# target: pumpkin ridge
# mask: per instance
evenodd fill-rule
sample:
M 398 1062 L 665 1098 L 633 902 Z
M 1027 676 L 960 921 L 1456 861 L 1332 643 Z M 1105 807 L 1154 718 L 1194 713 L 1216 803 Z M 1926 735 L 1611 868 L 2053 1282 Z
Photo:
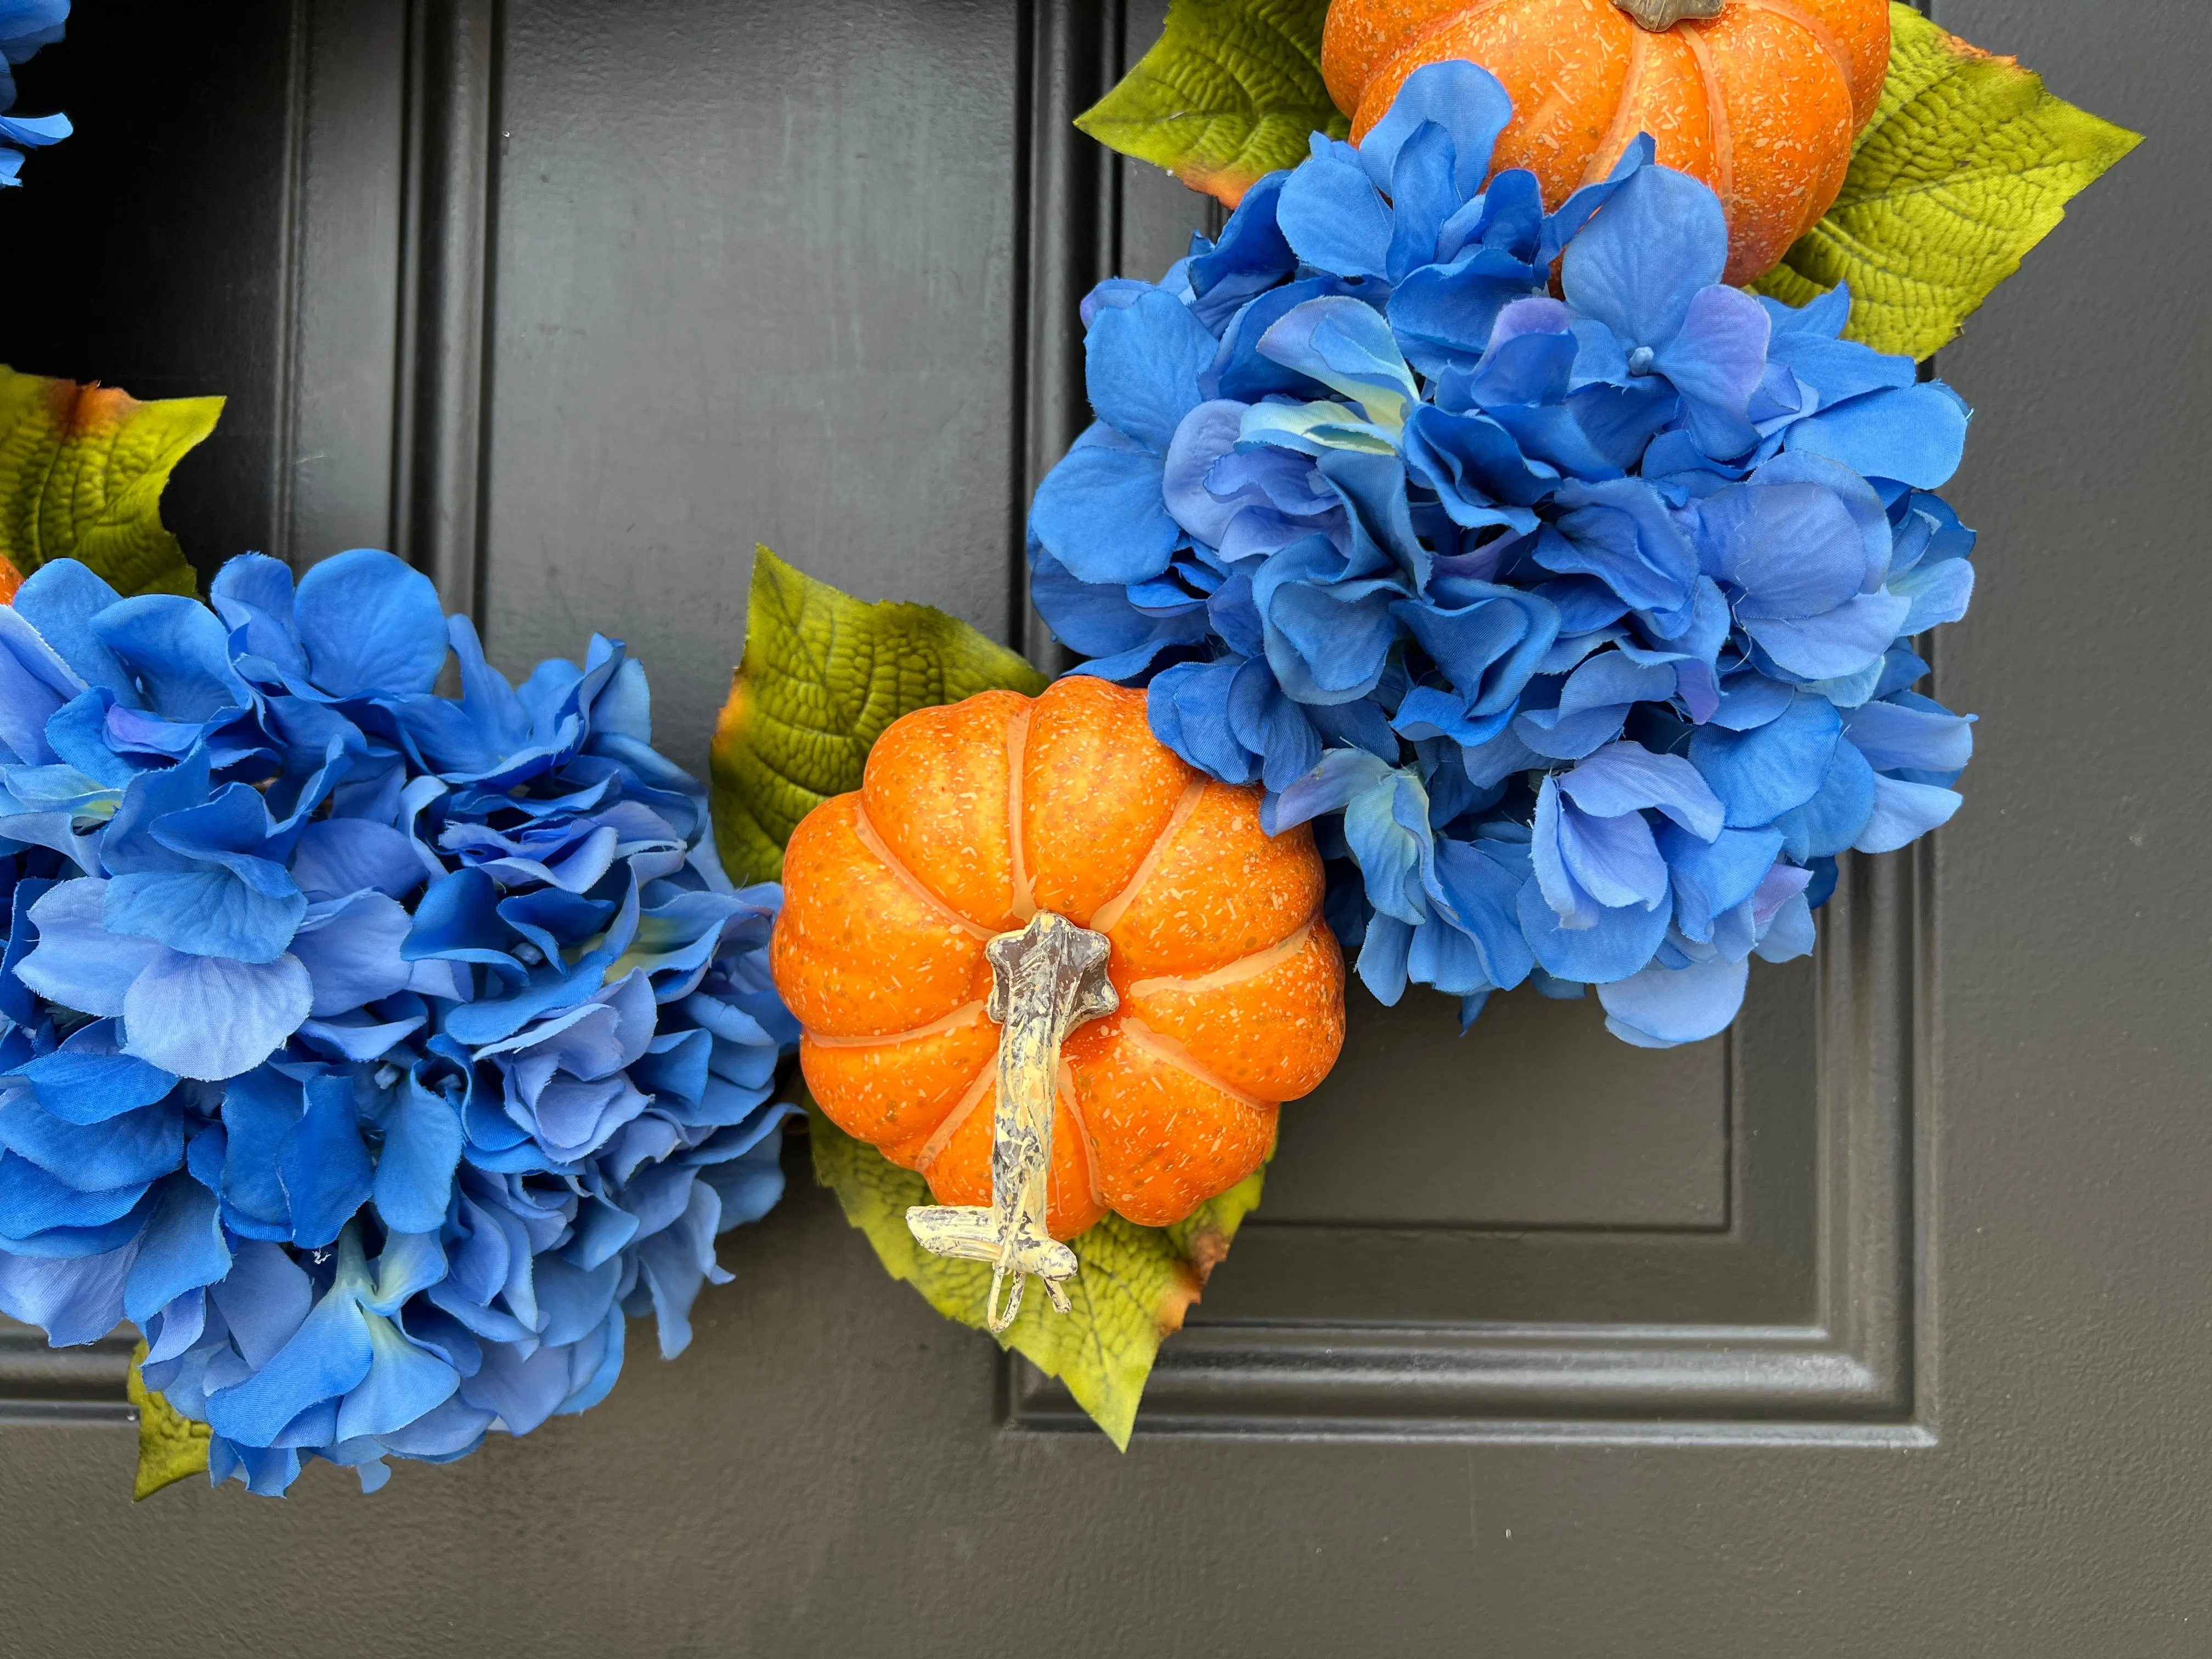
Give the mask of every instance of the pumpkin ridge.
M 996 1045 L 966 1090 L 917 1152 L 913 1167 L 925 1176 L 938 1156 L 989 1092 L 998 1069 L 999 1050 Z
M 1312 938 L 1316 921 L 1311 919 L 1283 939 L 1216 969 L 1191 976 L 1157 975 L 1132 981 L 1124 994 L 1128 1000 L 1160 993 L 1194 994 L 1257 977 L 1302 952 Z
M 876 858 L 903 889 L 922 900 L 944 920 L 975 939 L 988 941 L 995 936 L 962 915 L 914 874 L 885 843 L 868 817 L 864 802 L 855 793 L 853 818 L 855 836 L 872 856 Z
M 1147 1056 L 1186 1074 L 1255 1111 L 1266 1111 L 1273 1103 L 1261 1101 L 1222 1079 L 1197 1060 L 1182 1042 L 1153 1030 L 1133 1015 L 1123 1015 L 1120 1030 L 1133 1046 Z
M 1635 124 L 1635 96 L 1650 59 L 1651 49 L 1649 33 L 1638 27 L 1632 36 L 1630 60 L 1612 125 L 1584 167 L 1582 182 L 1585 186 L 1600 182 L 1637 135 L 1623 130 Z
M 1017 921 L 1025 925 L 1036 914 L 1033 873 L 1028 868 L 1025 848 L 1024 786 L 1026 746 L 1034 710 L 1034 702 L 1010 720 L 1007 729 L 1008 774 L 1006 814 L 1010 848 L 1011 876 L 1010 910 Z
M 1714 148 L 1716 179 L 1710 184 L 1724 204 L 1732 200 L 1734 189 L 1734 159 L 1730 118 L 1721 83 L 1701 31 L 1694 27 L 1680 31 L 1695 59 L 1705 88 Z
M 971 1024 L 985 1014 L 987 1005 L 982 1000 L 969 1002 L 939 1019 L 924 1025 L 893 1034 L 845 1037 L 818 1036 L 809 1032 L 809 1038 L 817 1047 L 836 1048 L 856 1048 L 887 1046 L 945 1033 Z
M 1187 786 L 1181 798 L 1123 889 L 1100 906 L 1085 924 L 1093 931 L 1109 934 L 1154 873 L 1175 839 L 1196 810 L 1210 781 L 1200 775 Z
M 1057 1073 L 1055 1095 L 1056 1103 L 1065 1106 L 1079 1133 L 1078 1149 L 1082 1161 L 1086 1187 L 1093 1200 L 1102 1209 L 1111 1210 L 1106 1202 L 1098 1167 L 1096 1136 L 1083 1113 L 1072 1065 L 1063 1056 Z
M 1805 12 L 1791 0 L 1743 0 L 1740 2 L 1805 29 L 1835 69 L 1849 97 L 1852 98 L 1856 119 L 1856 86 L 1853 67 L 1838 36 L 1823 22 Z

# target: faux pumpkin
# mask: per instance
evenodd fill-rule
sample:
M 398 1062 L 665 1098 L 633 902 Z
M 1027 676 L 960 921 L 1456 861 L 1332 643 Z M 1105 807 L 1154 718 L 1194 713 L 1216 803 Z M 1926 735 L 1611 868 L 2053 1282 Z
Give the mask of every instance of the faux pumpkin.
M 814 808 L 789 839 L 771 958 L 777 987 L 802 1027 L 801 1060 L 814 1099 L 838 1126 L 925 1176 L 945 1211 L 917 1210 L 909 1219 L 929 1248 L 1042 1273 L 1060 1301 L 1053 1261 L 1074 1270 L 1063 1244 L 1112 1211 L 1143 1225 L 1170 1224 L 1258 1168 L 1273 1146 L 1279 1104 L 1316 1088 L 1336 1060 L 1343 1033 L 1341 956 L 1321 915 L 1322 868 L 1305 827 L 1271 838 L 1261 826 L 1258 791 L 1206 780 L 1151 735 L 1143 692 L 1071 676 L 1033 699 L 1001 690 L 909 714 L 890 726 L 871 750 L 861 788 Z M 1031 1168 L 1012 1141 L 1016 1101 L 1000 1099 L 1006 1076 L 1037 1080 Z M 1012 1255 L 1000 1249 L 1019 1181 L 1036 1178 L 1031 1232 Z
M 1359 137 L 1383 114 L 1408 75 L 1430 62 L 1467 58 L 1492 70 L 1512 97 L 1516 113 L 1494 152 L 1497 168 L 1527 167 L 1539 177 L 1547 206 L 1556 207 L 1577 188 L 1602 179 L 1640 131 L 1653 135 L 1659 162 L 1697 176 L 1716 190 L 1727 210 L 1732 239 L 1726 281 L 1741 284 L 1765 272 L 1827 211 L 1842 186 L 1856 135 L 1875 112 L 1890 53 L 1889 0 L 1333 0 L 1324 30 L 1322 64 L 1327 87 Z

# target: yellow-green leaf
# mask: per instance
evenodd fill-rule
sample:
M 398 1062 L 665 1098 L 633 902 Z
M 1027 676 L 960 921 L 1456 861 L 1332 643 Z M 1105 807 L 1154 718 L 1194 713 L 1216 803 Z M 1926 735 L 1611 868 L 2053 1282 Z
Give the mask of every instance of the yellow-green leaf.
M 1140 1397 L 1161 1342 L 1177 1329 L 1244 1218 L 1260 1200 L 1263 1174 L 1258 1171 L 1171 1228 L 1145 1228 L 1112 1215 L 1072 1242 L 1081 1269 L 1066 1285 L 1073 1311 L 1060 1315 L 1034 1287 L 1002 1341 L 1066 1385 L 1075 1400 L 1121 1450 L 1126 1449 Z M 891 1276 L 912 1284 L 939 1314 L 981 1330 L 991 1275 L 987 1265 L 933 1255 L 919 1247 L 905 1224 L 908 1206 L 933 1202 L 923 1176 L 891 1164 L 873 1148 L 846 1134 L 810 1105 L 816 1180 L 834 1192 L 849 1224 L 864 1233 Z
M 1253 182 L 1270 171 L 1296 166 L 1307 155 L 1310 134 L 1319 130 L 1340 139 L 1348 134 L 1348 121 L 1335 107 L 1322 80 L 1319 58 L 1328 0 L 1171 0 L 1162 38 L 1107 95 L 1075 121 L 1079 129 L 1112 149 L 1163 167 L 1189 185 L 1234 206 Z
M 209 1469 L 210 1425 L 187 1419 L 171 1407 L 162 1395 L 147 1389 L 140 1368 L 148 1353 L 148 1345 L 142 1340 L 133 1355 L 126 1382 L 128 1400 L 138 1411 L 138 1454 L 132 1501 L 142 1501 L 167 1486 Z
M 1945 33 L 1909 6 L 1893 3 L 1893 52 L 1878 112 L 1860 136 L 1842 192 L 1829 212 L 1753 289 L 1798 306 L 1848 280 L 1854 300 L 1848 334 L 1881 351 L 1924 358 L 1954 337 L 1963 322 L 2063 216 L 2064 204 L 2141 142 L 2141 137 L 2051 95 L 2039 76 L 2010 58 L 1985 52 Z
M 731 878 L 740 884 L 772 879 L 781 873 L 783 846 L 802 817 L 823 799 L 859 787 L 869 747 L 891 721 L 915 708 L 957 702 L 982 690 L 1007 688 L 1034 696 L 1047 682 L 1023 657 L 961 621 L 927 605 L 890 602 L 867 604 L 805 575 L 760 546 L 752 574 L 744 653 L 717 724 L 710 756 L 713 811 L 718 851 Z
M 150 592 L 195 593 L 198 580 L 175 537 L 161 525 L 159 500 L 178 460 L 212 432 L 224 404 L 221 397 L 141 402 L 118 390 L 20 374 L 0 365 L 0 551 L 19 580 L 52 559 L 72 557 L 89 566 L 125 597 Z

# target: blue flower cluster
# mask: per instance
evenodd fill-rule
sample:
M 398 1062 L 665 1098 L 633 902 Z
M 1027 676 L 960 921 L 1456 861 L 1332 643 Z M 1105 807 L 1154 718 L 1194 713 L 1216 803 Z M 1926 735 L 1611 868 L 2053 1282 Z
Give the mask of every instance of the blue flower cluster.
M 1416 981 L 1458 995 L 1470 1021 L 1492 991 L 1530 981 L 1561 996 L 1595 985 L 1616 1036 L 1659 1048 L 1717 1034 L 1740 1008 L 1749 959 L 1804 954 L 1840 852 L 1898 848 L 1953 814 L 1971 726 L 1911 689 L 1928 672 L 1906 641 L 1967 608 L 1972 536 L 1935 494 L 1960 462 L 1968 410 L 1911 363 L 1841 339 L 1847 292 L 1795 310 L 1721 284 L 1728 239 L 1721 204 L 1701 182 L 1654 164 L 1647 137 L 1612 173 L 1547 214 L 1531 173 L 1489 168 L 1510 101 L 1486 70 L 1449 62 L 1420 70 L 1358 148 L 1316 136 L 1306 162 L 1256 183 L 1224 229 L 1155 283 L 1109 280 L 1085 301 L 1088 387 L 1097 420 L 1042 484 L 1029 523 L 1035 603 L 1092 674 L 1148 685 L 1153 730 L 1189 763 L 1228 782 L 1263 782 L 1271 830 L 1310 820 L 1358 876 L 1333 881 L 1330 918 L 1384 1003 Z
M 41 147 L 70 136 L 71 126 L 65 116 L 24 117 L 10 115 L 16 93 L 11 69 L 31 58 L 40 47 L 59 41 L 64 34 L 70 0 L 0 0 L 0 186 L 19 185 L 23 149 Z
M 656 1313 L 663 1354 L 681 1351 L 720 1231 L 763 1215 L 781 1194 L 775 1073 L 799 1036 L 769 979 L 765 951 L 781 890 L 732 890 L 714 859 L 702 789 L 652 747 L 646 676 L 619 644 L 594 636 L 584 662 L 546 661 L 518 690 L 488 665 L 468 619 L 444 617 L 429 580 L 386 553 L 357 550 L 318 564 L 297 584 L 277 561 L 246 555 L 217 574 L 209 605 L 166 594 L 123 599 L 81 563 L 45 565 L 0 611 L 0 1308 L 67 1345 L 93 1340 L 127 1317 L 147 1338 L 146 1382 L 212 1431 L 211 1474 L 278 1493 L 317 1455 L 382 1484 L 386 1455 L 442 1462 L 600 1400 L 622 1364 L 625 1314 Z M 451 645 L 462 695 L 434 695 Z

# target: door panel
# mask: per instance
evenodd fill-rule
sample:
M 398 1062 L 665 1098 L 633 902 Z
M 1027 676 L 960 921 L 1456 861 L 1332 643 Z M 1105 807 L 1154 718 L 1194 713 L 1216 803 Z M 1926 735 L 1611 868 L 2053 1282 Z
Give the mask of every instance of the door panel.
M 1008 7 L 713 5 L 665 0 L 618 8 L 576 0 L 509 8 L 502 42 L 494 298 L 489 315 L 483 599 L 487 639 L 507 667 L 578 651 L 592 629 L 618 621 L 653 677 L 657 716 L 672 754 L 697 768 L 743 637 L 746 575 L 757 540 L 848 592 L 927 601 L 1004 636 L 1015 591 L 1006 554 L 1011 512 L 1017 17 Z
M 447 1468 L 408 1466 L 373 1500 L 323 1468 L 284 1506 L 186 1486 L 131 1511 L 118 1346 L 59 1357 L 0 1333 L 0 1647 L 40 1652 L 955 1653 L 1043 1645 L 1075 1654 L 2158 1654 L 2201 1651 L 2208 1437 L 2203 980 L 2209 915 L 2197 619 L 2211 602 L 2191 483 L 2210 348 L 2177 273 L 2202 267 L 2208 233 L 2165 174 L 2212 140 L 2212 18 L 2181 0 L 1940 0 L 1939 21 L 2051 73 L 2057 92 L 2151 135 L 1975 320 L 1943 370 L 1981 408 L 1956 503 L 1984 532 L 1981 592 L 1936 664 L 1946 700 L 1984 714 L 1965 813 L 1919 852 L 1850 866 L 1811 961 L 1760 972 L 1728 1038 L 1659 1055 L 1607 1038 L 1595 1004 L 1501 997 L 1464 1037 L 1442 998 L 1381 1011 L 1358 990 L 1346 1062 L 1319 1094 L 1290 1107 L 1267 1198 L 1156 1372 L 1130 1452 L 1116 1455 L 1054 1386 L 887 1280 L 790 1144 L 787 1202 L 721 1245 L 736 1281 L 702 1297 L 694 1347 L 668 1365 L 638 1352 L 606 1405 Z M 227 251 L 180 235 L 162 304 L 254 343 L 214 356 L 178 327 L 106 334 L 57 276 L 9 271 L 17 315 L 77 318 L 31 366 L 168 392 L 238 385 L 266 404 L 222 465 L 280 488 L 178 484 L 202 551 L 270 544 L 300 563 L 362 541 L 392 541 L 434 573 L 509 670 L 620 631 L 652 671 L 664 746 L 696 766 L 738 647 L 753 540 L 864 596 L 927 600 L 1050 659 L 1019 585 L 1022 505 L 1085 418 L 1074 300 L 1103 274 L 1157 275 L 1216 214 L 1158 173 L 1108 158 L 1065 125 L 1159 30 L 1158 0 L 298 0 L 284 51 L 210 51 L 186 90 L 115 21 L 155 12 L 121 0 L 72 40 L 130 87 L 68 107 L 141 106 L 204 147 L 214 108 L 246 110 L 228 169 L 182 179 L 131 214 L 289 228 Z M 21 234 L 64 234 L 64 147 L 37 158 Z

